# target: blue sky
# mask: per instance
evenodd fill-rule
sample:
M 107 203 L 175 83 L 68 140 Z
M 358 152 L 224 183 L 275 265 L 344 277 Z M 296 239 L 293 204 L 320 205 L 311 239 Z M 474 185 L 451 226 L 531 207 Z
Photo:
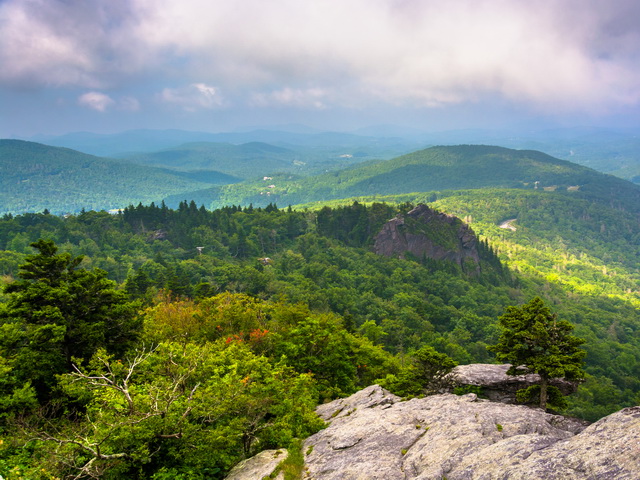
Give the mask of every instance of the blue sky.
M 439 0 L 0 0 L 0 137 L 66 133 L 72 131 L 115 132 L 133 128 L 176 128 L 209 131 L 268 125 L 303 124 L 326 130 L 349 130 L 376 124 L 397 124 L 425 130 L 488 127 L 602 125 L 640 127 L 640 3 L 636 0 Z

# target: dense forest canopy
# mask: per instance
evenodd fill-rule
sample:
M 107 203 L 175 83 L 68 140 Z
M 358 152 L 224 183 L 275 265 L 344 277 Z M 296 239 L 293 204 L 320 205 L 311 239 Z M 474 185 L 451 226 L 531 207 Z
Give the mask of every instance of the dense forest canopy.
M 102 212 L 89 212 L 66 218 L 38 213 L 6 218 L 0 222 L 0 267 L 8 282 L 18 271 L 18 267 L 33 250 L 28 244 L 42 237 L 54 240 L 62 252 L 83 256 L 82 267 L 103 269 L 133 298 L 152 304 L 160 291 L 171 292 L 172 298 L 201 299 L 226 292 L 243 293 L 260 299 L 307 305 L 312 310 L 340 315 L 349 331 L 359 333 L 399 356 L 428 344 L 461 363 L 494 361 L 485 346 L 497 340 L 497 319 L 508 305 L 519 304 L 540 293 L 561 316 L 577 325 L 576 333 L 587 340 L 587 368 L 593 388 L 613 387 L 605 402 L 595 398 L 578 405 L 580 395 L 574 400 L 576 413 L 586 409 L 582 415 L 593 417 L 633 402 L 638 388 L 638 312 L 629 299 L 601 295 L 597 290 L 574 290 L 561 282 L 549 282 L 535 271 L 508 272 L 503 264 L 496 268 L 496 252 L 491 242 L 485 249 L 482 274 L 470 277 L 450 262 L 436 262 L 425 259 L 402 260 L 375 255 L 370 249 L 373 237 L 385 221 L 412 208 L 411 204 L 358 204 L 315 211 L 301 211 L 276 208 L 230 207 L 212 211 L 183 202 L 177 210 L 157 205 L 130 207 L 115 216 Z M 524 259 L 528 250 L 521 246 Z M 506 252 L 500 252 L 507 262 Z

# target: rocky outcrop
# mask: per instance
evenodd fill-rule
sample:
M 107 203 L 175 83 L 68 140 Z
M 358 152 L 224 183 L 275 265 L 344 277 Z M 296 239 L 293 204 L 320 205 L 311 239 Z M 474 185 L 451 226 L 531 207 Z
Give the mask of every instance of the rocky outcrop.
M 385 224 L 374 240 L 374 252 L 388 257 L 405 258 L 408 253 L 419 259 L 426 258 L 437 260 L 449 260 L 459 265 L 466 271 L 476 271 L 479 264 L 478 240 L 471 228 L 456 217 L 437 212 L 425 205 L 420 204 L 405 215 L 399 215 Z
M 372 386 L 347 399 L 337 400 L 321 407 L 318 413 L 330 423 L 328 427 L 307 439 L 304 448 L 306 454 L 306 480 L 409 479 L 432 480 L 485 480 L 528 479 L 532 480 L 637 479 L 640 468 L 640 407 L 629 408 L 601 420 L 586 428 L 582 423 L 527 407 L 480 400 L 473 394 L 458 396 L 447 394 L 403 401 L 377 386 Z
M 541 383 L 539 375 L 535 374 L 512 376 L 505 374 L 511 365 L 507 364 L 498 365 L 494 364 L 471 364 L 456 366 L 450 373 L 454 386 L 476 386 L 482 388 L 482 392 L 489 400 L 507 403 L 516 403 L 516 392 L 521 389 Z M 568 395 L 577 392 L 578 383 L 561 379 L 551 379 L 550 384 L 560 389 L 563 395 Z
M 640 472 L 640 407 L 626 408 L 587 427 L 581 422 L 528 407 L 481 400 L 474 394 L 460 396 L 445 394 L 403 401 L 375 384 L 351 396 L 317 407 L 318 414 L 329 423 L 328 427 L 308 438 L 304 443 L 305 467 L 303 478 L 307 480 L 506 480 L 635 480 Z M 263 478 L 245 476 L 232 479 Z
M 237 464 L 230 472 L 225 480 L 259 480 L 269 476 L 276 468 L 281 461 L 285 459 L 288 453 L 286 449 L 281 449 L 277 450 L 265 450 L 256 455 Z M 284 476 L 282 473 L 275 477 L 275 480 L 283 480 Z

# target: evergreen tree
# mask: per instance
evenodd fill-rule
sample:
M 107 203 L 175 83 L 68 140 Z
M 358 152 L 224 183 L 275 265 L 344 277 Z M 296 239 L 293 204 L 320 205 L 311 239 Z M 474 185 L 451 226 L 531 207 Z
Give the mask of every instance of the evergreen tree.
M 55 375 L 72 371 L 74 362 L 88 359 L 101 347 L 114 354 L 123 354 L 136 337 L 140 324 L 136 317 L 136 310 L 124 292 L 116 290 L 115 283 L 106 277 L 106 272 L 100 269 L 88 270 L 78 268 L 83 257 L 74 258 L 68 253 L 59 254 L 53 240 L 40 240 L 30 245 L 39 253 L 27 256 L 25 264 L 20 267 L 19 279 L 4 288 L 10 298 L 2 314 L 2 337 L 0 341 L 0 353 L 11 361 L 14 373 L 25 380 L 31 380 L 41 399 L 47 398 L 55 381 Z
M 503 330 L 496 345 L 488 347 L 490 351 L 495 352 L 498 359 L 512 363 L 506 374 L 514 376 L 533 373 L 540 375 L 539 396 L 539 406 L 545 409 L 550 395 L 557 396 L 558 390 L 548 384 L 550 380 L 556 378 L 564 378 L 568 380 L 578 380 L 584 378 L 583 361 L 586 352 L 578 347 L 586 341 L 571 334 L 573 327 L 568 321 L 557 319 L 557 315 L 551 313 L 549 309 L 539 297 L 535 297 L 528 303 L 519 307 L 509 306 L 505 314 L 498 318 Z

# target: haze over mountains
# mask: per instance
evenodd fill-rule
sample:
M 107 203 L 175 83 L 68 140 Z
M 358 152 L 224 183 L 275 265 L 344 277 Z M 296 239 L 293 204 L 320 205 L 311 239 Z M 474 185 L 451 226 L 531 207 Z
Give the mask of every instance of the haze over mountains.
M 299 125 L 217 133 L 177 130 L 131 130 L 116 134 L 97 134 L 85 132 L 71 133 L 59 136 L 38 136 L 21 139 L 69 148 L 94 155 L 112 157 L 130 157 L 143 153 L 149 153 L 175 148 L 183 144 L 201 142 L 240 144 L 259 142 L 294 150 L 299 149 L 302 156 L 310 155 L 312 151 L 330 158 L 345 154 L 350 150 L 362 159 L 389 158 L 430 146 L 468 144 L 498 145 L 510 148 L 540 150 L 554 157 L 567 160 L 628 179 L 640 176 L 640 135 L 637 129 L 623 128 L 572 127 L 568 128 L 515 128 L 511 130 L 473 129 L 442 131 L 426 131 L 391 125 L 382 125 L 363 128 L 350 132 L 326 132 Z
M 614 189 L 617 196 L 630 196 L 625 200 L 614 200 L 631 206 L 636 198 L 631 185 L 575 164 L 589 165 L 601 171 L 625 173 L 629 179 L 638 179 L 640 139 L 628 130 L 576 129 L 509 136 L 509 132 L 461 131 L 428 134 L 387 126 L 365 129 L 357 134 L 318 132 L 289 127 L 297 131 L 260 130 L 214 134 L 201 132 L 140 130 L 111 135 L 76 133 L 48 139 L 50 145 L 65 145 L 67 149 L 30 142 L 4 140 L 0 146 L 0 160 L 4 173 L 1 211 L 15 213 L 47 209 L 57 213 L 75 212 L 81 209 L 121 209 L 129 203 L 166 202 L 175 206 L 184 199 L 213 208 L 233 204 L 264 206 L 271 202 L 285 205 L 366 195 L 382 195 L 457 189 L 497 187 L 504 188 L 536 188 L 569 192 L 575 197 L 597 197 L 604 201 Z M 431 144 L 460 143 L 461 138 L 469 143 L 548 147 L 545 151 L 565 152 L 572 163 L 536 152 L 485 147 L 451 147 L 423 149 Z M 93 154 L 111 155 L 119 159 L 97 158 Z

